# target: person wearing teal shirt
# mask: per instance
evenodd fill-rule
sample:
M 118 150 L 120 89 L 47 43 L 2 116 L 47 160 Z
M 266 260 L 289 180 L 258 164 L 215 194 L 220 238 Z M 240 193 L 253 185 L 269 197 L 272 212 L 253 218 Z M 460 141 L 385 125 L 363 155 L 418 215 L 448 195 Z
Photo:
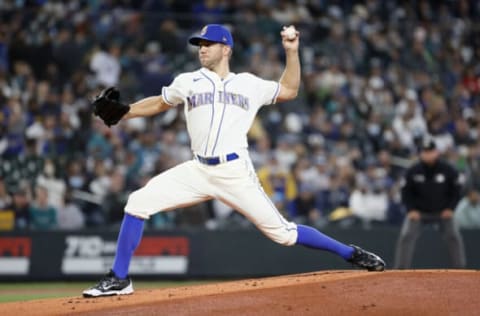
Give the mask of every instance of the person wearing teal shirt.
M 474 189 L 470 189 L 466 196 L 461 199 L 456 208 L 454 214 L 454 220 L 456 224 L 459 228 L 464 229 L 480 229 L 480 192 Z
M 57 228 L 57 210 L 52 206 L 48 204 L 48 192 L 46 188 L 42 186 L 37 186 L 35 192 L 35 201 L 31 205 L 29 210 L 30 216 L 30 225 L 32 229 L 46 230 L 51 229 Z

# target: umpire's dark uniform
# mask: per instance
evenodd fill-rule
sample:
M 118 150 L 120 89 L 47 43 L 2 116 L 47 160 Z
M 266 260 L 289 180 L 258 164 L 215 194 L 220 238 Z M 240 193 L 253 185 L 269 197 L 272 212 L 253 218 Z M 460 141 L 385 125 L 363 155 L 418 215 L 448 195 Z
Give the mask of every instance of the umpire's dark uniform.
M 402 193 L 402 199 L 407 211 L 407 215 L 403 224 L 396 248 L 395 268 L 400 269 L 410 268 L 416 241 L 420 234 L 423 224 L 433 222 L 439 223 L 441 231 L 447 243 L 452 265 L 455 268 L 463 268 L 466 264 L 464 245 L 460 234 L 453 220 L 453 211 L 460 198 L 461 190 L 460 174 L 452 166 L 438 158 L 438 154 L 434 141 L 430 139 L 423 142 L 420 147 L 420 161 L 412 166 L 406 171 Z

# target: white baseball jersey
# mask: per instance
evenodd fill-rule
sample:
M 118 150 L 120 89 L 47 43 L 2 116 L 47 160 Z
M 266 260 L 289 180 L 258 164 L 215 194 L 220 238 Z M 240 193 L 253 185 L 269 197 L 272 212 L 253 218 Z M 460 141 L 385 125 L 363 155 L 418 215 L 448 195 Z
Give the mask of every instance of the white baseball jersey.
M 250 128 L 256 114 L 261 106 L 274 103 L 279 91 L 279 83 L 261 79 L 249 73 L 234 74 L 230 73 L 223 81 L 216 73 L 204 68 L 197 71 L 179 75 L 169 87 L 164 87 L 162 93 L 164 100 L 175 106 L 179 103 L 185 103 L 184 107 L 188 130 L 191 140 L 191 147 L 194 153 L 203 156 L 213 156 L 228 153 L 247 148 L 247 133 Z
M 248 73 L 235 74 L 231 73 L 223 80 L 216 73 L 202 67 L 197 71 L 178 75 L 170 86 L 162 88 L 162 98 L 172 106 L 184 105 L 187 129 L 191 139 L 191 146 L 195 159 L 178 165 L 154 177 L 142 188 L 132 193 L 125 208 L 127 213 L 146 219 L 160 211 L 165 211 L 194 204 L 214 198 L 219 199 L 244 215 L 256 225 L 263 233 L 276 242 L 287 245 L 293 245 L 297 238 L 296 225 L 283 217 L 262 189 L 247 152 L 247 135 L 255 116 L 261 106 L 274 103 L 281 87 L 278 82 L 264 80 Z M 217 156 L 220 162 L 213 165 L 203 163 L 201 157 L 209 159 Z M 239 157 L 228 162 L 227 155 L 235 154 Z

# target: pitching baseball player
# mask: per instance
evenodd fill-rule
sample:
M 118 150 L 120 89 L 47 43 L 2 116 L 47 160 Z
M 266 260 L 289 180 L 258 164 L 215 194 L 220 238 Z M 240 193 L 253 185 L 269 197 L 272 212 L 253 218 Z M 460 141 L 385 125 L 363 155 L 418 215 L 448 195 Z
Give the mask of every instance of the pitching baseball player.
M 93 102 L 94 114 L 98 116 L 109 126 L 116 124 L 119 120 L 154 115 L 175 107 L 183 106 L 194 159 L 180 164 L 154 177 L 142 188 L 130 194 L 118 238 L 116 254 L 112 269 L 97 285 L 83 292 L 84 297 L 127 294 L 133 293 L 132 283 L 128 275 L 129 263 L 142 237 L 144 221 L 157 212 L 163 212 L 213 199 L 219 199 L 244 215 L 273 242 L 288 246 L 299 244 L 308 247 L 333 252 L 359 267 L 372 271 L 383 271 L 385 264 L 381 258 L 356 246 L 343 244 L 323 234 L 314 228 L 289 222 L 279 212 L 263 190 L 258 180 L 247 150 L 247 133 L 260 107 L 294 99 L 297 95 L 300 83 L 299 34 L 293 27 L 284 28 L 280 33 L 286 56 L 286 65 L 279 82 L 264 80 L 250 73 L 234 73 L 230 71 L 229 62 L 234 45 L 232 36 L 228 29 L 219 24 L 209 24 L 202 29 L 200 35 L 189 38 L 189 43 L 198 47 L 198 57 L 202 67 L 196 71 L 179 74 L 170 85 L 162 89 L 161 95 L 146 98 L 130 105 L 121 104 L 119 97 L 119 92 L 113 88 L 106 89 Z

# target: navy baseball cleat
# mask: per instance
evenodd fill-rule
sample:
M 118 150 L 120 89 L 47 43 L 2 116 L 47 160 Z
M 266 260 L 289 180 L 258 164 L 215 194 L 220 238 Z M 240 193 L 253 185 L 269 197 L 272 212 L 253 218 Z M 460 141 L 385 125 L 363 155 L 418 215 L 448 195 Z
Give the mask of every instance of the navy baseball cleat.
M 97 297 L 101 296 L 124 295 L 133 293 L 133 287 L 132 282 L 130 278 L 124 279 L 119 279 L 111 269 L 100 281 L 98 284 L 88 289 L 83 291 L 83 297 Z
M 385 267 L 385 262 L 377 255 L 373 253 L 367 251 L 355 245 L 349 245 L 354 248 L 354 251 L 351 258 L 347 260 L 349 262 L 361 268 L 365 268 L 369 271 L 384 271 Z

